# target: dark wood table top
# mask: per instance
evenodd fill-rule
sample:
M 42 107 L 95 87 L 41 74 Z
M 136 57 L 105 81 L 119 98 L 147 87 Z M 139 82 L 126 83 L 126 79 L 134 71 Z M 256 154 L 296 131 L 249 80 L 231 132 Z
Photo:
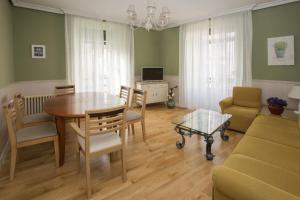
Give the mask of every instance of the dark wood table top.
M 49 99 L 45 101 L 44 108 L 45 112 L 51 115 L 60 117 L 73 118 L 78 118 L 85 117 L 85 111 L 88 110 L 104 109 L 116 107 L 125 104 L 124 100 L 121 99 L 117 96 L 106 93 L 94 92 L 90 92 L 88 93 L 79 93 L 64 95 L 57 96 Z

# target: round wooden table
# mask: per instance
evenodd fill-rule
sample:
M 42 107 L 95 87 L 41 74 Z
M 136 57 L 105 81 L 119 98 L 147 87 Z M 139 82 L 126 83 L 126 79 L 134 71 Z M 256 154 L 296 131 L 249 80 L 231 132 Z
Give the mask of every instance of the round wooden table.
M 44 108 L 45 112 L 55 117 L 55 120 L 58 134 L 59 134 L 60 159 L 59 165 L 61 166 L 64 164 L 65 150 L 65 120 L 71 118 L 85 118 L 85 110 L 91 110 L 112 108 L 118 106 L 124 105 L 125 101 L 118 97 L 107 93 L 89 92 L 91 93 L 79 93 L 64 95 L 57 96 L 49 99 L 44 103 Z

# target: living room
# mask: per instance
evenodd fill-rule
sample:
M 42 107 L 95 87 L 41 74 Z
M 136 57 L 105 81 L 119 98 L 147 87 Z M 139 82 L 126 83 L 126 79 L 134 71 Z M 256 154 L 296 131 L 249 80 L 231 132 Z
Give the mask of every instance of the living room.
M 1 0 L 0 5 L 0 163 L 0 199 L 212 199 L 216 200 L 235 199 L 245 200 L 272 199 L 300 199 L 300 118 L 300 66 L 298 57 L 300 45 L 300 2 L 296 0 L 258 0 L 202 1 L 158 0 L 152 1 L 128 0 L 124 1 L 110 0 L 73 1 L 69 0 Z

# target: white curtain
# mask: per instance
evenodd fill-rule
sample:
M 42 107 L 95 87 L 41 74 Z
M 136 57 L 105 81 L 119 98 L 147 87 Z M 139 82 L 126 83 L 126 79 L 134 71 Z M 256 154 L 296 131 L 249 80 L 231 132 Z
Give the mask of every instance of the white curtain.
M 201 22 L 190 24 L 180 26 L 180 57 L 179 80 L 179 104 L 183 107 L 194 108 L 201 107 L 203 108 L 208 106 L 209 102 L 205 95 L 208 91 L 208 86 L 209 82 L 208 77 L 208 48 L 209 36 L 208 21 L 201 21 Z
M 70 15 L 66 15 L 65 21 L 67 65 L 67 79 L 69 83 L 75 84 L 76 92 L 106 92 L 114 94 L 118 94 L 121 85 L 133 86 L 134 77 L 133 48 L 133 33 L 128 25 L 113 23 Z
M 189 108 L 204 108 L 214 110 L 219 110 L 219 101 L 224 98 L 232 95 L 232 90 L 233 86 L 243 85 L 247 86 L 251 85 L 252 74 L 251 70 L 252 44 L 252 20 L 251 11 L 247 11 L 211 19 L 210 26 L 208 20 L 197 24 L 202 24 L 204 25 L 194 30 L 195 24 L 190 24 L 180 27 L 181 48 L 180 77 L 181 88 L 180 97 L 180 105 Z M 195 46 L 200 46 L 196 49 L 201 49 L 203 51 L 195 50 Z M 203 35 L 207 35 L 208 38 L 203 39 Z M 192 40 L 188 37 L 193 34 Z M 199 40 L 200 36 L 203 40 Z

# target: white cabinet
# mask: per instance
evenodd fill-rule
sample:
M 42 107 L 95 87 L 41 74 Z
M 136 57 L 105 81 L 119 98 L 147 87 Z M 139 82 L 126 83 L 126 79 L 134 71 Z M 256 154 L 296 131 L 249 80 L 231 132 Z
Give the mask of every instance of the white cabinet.
M 166 82 L 137 82 L 136 84 L 136 88 L 139 89 L 147 91 L 147 95 L 146 104 L 157 103 L 162 102 L 166 102 L 168 99 L 168 83 Z

